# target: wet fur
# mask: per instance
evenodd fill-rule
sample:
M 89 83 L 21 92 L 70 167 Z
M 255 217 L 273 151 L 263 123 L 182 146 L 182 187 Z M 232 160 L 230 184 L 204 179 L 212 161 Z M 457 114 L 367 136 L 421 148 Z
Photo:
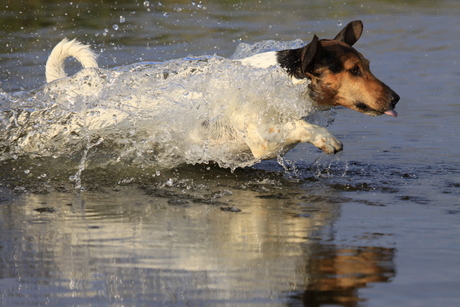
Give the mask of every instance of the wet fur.
M 274 65 L 282 67 L 295 84 L 308 82 L 309 97 L 321 110 L 337 106 L 343 106 L 371 116 L 386 114 L 397 117 L 394 108 L 400 97 L 371 73 L 368 60 L 352 47 L 361 36 L 363 29 L 362 21 L 354 21 L 347 24 L 334 39 L 320 39 L 315 35 L 310 43 L 302 48 L 263 53 L 237 61 L 244 65 L 248 65 L 258 68 L 267 68 Z M 336 153 L 343 149 L 342 143 L 326 128 L 311 124 L 300 118 L 287 123 L 279 123 L 268 117 L 262 120 L 247 110 L 240 113 L 227 114 L 231 119 L 231 126 L 204 122 L 202 128 L 207 129 L 217 145 L 231 147 L 231 144 L 238 144 L 228 150 L 240 151 L 242 155 L 249 149 L 255 159 L 271 159 L 283 154 L 301 142 L 308 142 L 327 153 Z M 74 41 L 65 41 L 54 47 L 46 66 L 46 74 L 48 83 L 59 77 L 64 77 L 63 64 L 66 57 L 72 56 L 78 59 L 84 67 L 97 67 L 94 55 L 88 47 Z

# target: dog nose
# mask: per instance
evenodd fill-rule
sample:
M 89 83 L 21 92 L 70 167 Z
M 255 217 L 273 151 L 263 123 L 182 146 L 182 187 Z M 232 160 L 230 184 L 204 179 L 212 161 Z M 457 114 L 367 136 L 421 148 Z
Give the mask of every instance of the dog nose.
M 397 104 L 400 99 L 400 96 L 396 93 L 393 91 L 392 90 L 391 97 L 391 104 L 393 107 Z

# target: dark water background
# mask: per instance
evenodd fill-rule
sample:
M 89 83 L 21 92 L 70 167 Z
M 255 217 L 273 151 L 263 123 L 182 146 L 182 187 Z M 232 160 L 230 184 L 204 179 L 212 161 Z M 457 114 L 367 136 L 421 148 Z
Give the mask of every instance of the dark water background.
M 2 161 L 0 167 L 0 305 L 43 306 L 81 305 L 85 306 L 220 305 L 459 306 L 460 299 L 460 123 L 458 41 L 460 5 L 457 1 L 238 1 L 149 1 L 125 1 L 5 1 L 0 4 L 0 88 L 7 94 L 36 88 L 44 84 L 44 64 L 52 47 L 64 37 L 76 37 L 94 46 L 102 67 L 112 67 L 144 60 L 167 60 L 192 55 L 217 54 L 228 58 L 241 42 L 253 43 L 268 39 L 290 41 L 298 38 L 308 41 L 314 33 L 321 37 L 333 37 L 349 20 L 362 19 L 366 29 L 356 48 L 370 60 L 373 72 L 401 95 L 398 118 L 382 117 L 372 118 L 349 110 L 339 109 L 330 130 L 345 143 L 345 152 L 333 157 L 323 155 L 309 145 L 300 145 L 286 156 L 285 169 L 273 160 L 233 172 L 212 165 L 188 166 L 159 172 L 134 169 L 89 169 L 80 174 L 84 192 L 76 191 L 68 176 L 76 171 L 61 165 L 51 167 L 36 160 Z M 77 71 L 80 67 L 69 63 L 69 71 Z

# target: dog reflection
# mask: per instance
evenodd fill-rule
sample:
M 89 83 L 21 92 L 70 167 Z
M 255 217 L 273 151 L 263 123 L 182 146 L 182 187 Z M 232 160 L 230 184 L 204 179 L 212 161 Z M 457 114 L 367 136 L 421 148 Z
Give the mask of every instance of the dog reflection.
M 305 274 L 309 279 L 305 291 L 291 296 L 297 303 L 299 299 L 306 306 L 340 305 L 349 307 L 356 306 L 365 299 L 359 297 L 358 290 L 367 287 L 369 283 L 383 282 L 387 282 L 396 275 L 393 259 L 395 255 L 395 248 L 371 247 L 341 248 L 337 246 L 326 246 L 318 246 L 318 250 L 311 258 L 305 268 Z

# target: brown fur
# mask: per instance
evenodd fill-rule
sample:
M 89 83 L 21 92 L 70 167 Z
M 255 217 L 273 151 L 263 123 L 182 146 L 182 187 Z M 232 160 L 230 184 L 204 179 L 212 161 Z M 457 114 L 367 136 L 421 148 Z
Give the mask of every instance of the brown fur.
M 334 53 L 339 53 L 338 57 L 344 68 L 339 72 L 333 72 L 326 66 L 316 68 L 309 76 L 311 80 L 310 90 L 310 94 L 314 101 L 323 106 L 343 106 L 365 114 L 374 116 L 383 114 L 387 111 L 392 110 L 400 97 L 385 84 L 374 76 L 370 70 L 369 61 L 354 49 L 339 41 L 332 40 L 328 41 L 325 40 L 320 42 L 323 48 L 335 49 Z M 339 46 L 344 48 L 335 48 Z
M 327 39 L 319 40 L 315 35 L 309 44 L 299 49 L 279 51 L 278 56 L 281 66 L 286 68 L 289 74 L 296 79 L 302 79 L 307 78 L 311 80 L 309 95 L 316 104 L 324 107 L 343 106 L 365 114 L 375 116 L 384 114 L 397 115 L 393 110 L 400 97 L 385 84 L 374 76 L 370 70 L 369 61 L 360 53 L 352 47 L 362 34 L 363 26 L 361 21 L 352 21 L 333 39 Z M 300 57 L 300 61 L 292 60 Z

